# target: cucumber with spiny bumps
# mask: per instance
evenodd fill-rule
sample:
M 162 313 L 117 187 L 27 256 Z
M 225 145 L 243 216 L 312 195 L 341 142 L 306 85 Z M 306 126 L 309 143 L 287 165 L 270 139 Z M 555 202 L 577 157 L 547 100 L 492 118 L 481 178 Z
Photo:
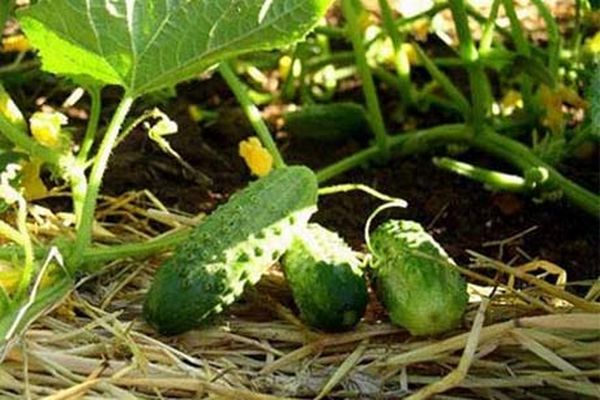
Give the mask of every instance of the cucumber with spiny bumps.
M 246 284 L 255 284 L 264 272 L 286 251 L 298 231 L 305 227 L 310 217 L 316 210 L 317 193 L 318 187 L 315 174 L 308 168 L 300 166 L 292 166 L 278 169 L 250 184 L 208 216 L 191 232 L 189 237 L 159 269 L 144 303 L 144 315 L 146 320 L 162 334 L 177 334 L 201 325 L 233 302 L 241 295 Z
M 402 220 L 390 220 L 379 226 L 370 237 L 371 264 L 375 272 L 377 294 L 388 311 L 392 323 L 407 328 L 412 335 L 434 335 L 455 328 L 459 323 L 468 303 L 466 283 L 459 273 L 449 264 L 455 264 L 444 250 L 417 222 Z
M 364 314 L 368 300 L 368 291 L 361 267 L 361 263 L 351 248 L 335 233 L 317 224 L 310 224 L 296 236 L 283 258 L 282 262 L 285 275 L 291 288 L 294 300 L 301 314 L 301 318 L 312 327 L 328 331 L 340 331 L 350 329 L 358 323 Z

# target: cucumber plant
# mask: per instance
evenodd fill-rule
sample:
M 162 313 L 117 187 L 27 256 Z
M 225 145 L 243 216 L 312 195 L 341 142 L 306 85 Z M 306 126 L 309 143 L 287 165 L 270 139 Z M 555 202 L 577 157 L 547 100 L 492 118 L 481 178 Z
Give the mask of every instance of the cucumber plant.
M 92 230 L 97 199 L 111 152 L 120 139 L 130 131 L 124 125 L 135 101 L 146 94 L 176 85 L 229 58 L 252 51 L 273 49 L 301 40 L 323 16 L 332 0 L 287 0 L 275 2 L 222 0 L 158 1 L 114 1 L 108 4 L 103 0 L 39 0 L 33 5 L 17 12 L 17 18 L 27 37 L 40 54 L 43 70 L 66 78 L 85 89 L 91 98 L 91 109 L 86 131 L 81 142 L 56 149 L 39 142 L 28 133 L 26 125 L 15 123 L 6 112 L 0 112 L 0 134 L 10 149 L 18 147 L 21 152 L 42 162 L 70 185 L 76 224 L 75 240 L 61 247 L 68 273 L 61 284 L 52 286 L 66 293 L 74 286 L 70 276 L 84 268 L 86 260 L 95 258 L 105 260 L 146 254 L 162 250 L 185 239 L 185 235 L 170 236 L 153 242 L 119 246 L 106 249 L 94 249 L 92 245 Z M 39 268 L 23 268 L 23 255 L 44 254 L 44 248 L 31 249 L 17 241 L 17 247 L 8 248 L 4 253 L 6 258 L 18 264 L 26 290 L 3 302 L 6 306 L 0 316 L 0 345 L 6 344 L 15 330 L 11 321 L 20 318 L 20 327 L 28 325 L 25 308 L 39 310 L 51 305 L 60 295 L 46 296 L 42 290 L 35 299 L 26 302 L 32 275 L 39 273 Z M 117 85 L 124 90 L 107 127 L 100 130 L 101 92 L 104 87 Z M 3 16 L 8 6 L 3 6 L 1 10 Z M 27 261 L 28 266 L 41 264 Z M 268 210 L 270 205 L 262 204 Z
M 483 171 L 475 166 L 449 160 L 435 165 L 482 182 L 490 189 L 518 191 L 540 200 L 556 193 L 593 216 L 600 217 L 600 195 L 561 175 L 558 169 L 561 162 L 584 143 L 597 142 L 597 125 L 570 129 L 563 115 L 563 106 L 570 105 L 593 116 L 594 107 L 588 107 L 575 91 L 586 84 L 579 78 L 587 76 L 585 65 L 578 60 L 582 40 L 582 21 L 578 22 L 567 52 L 562 53 L 558 25 L 542 0 L 530 1 L 546 24 L 548 42 L 545 48 L 533 45 L 526 36 L 511 0 L 493 0 L 489 16 L 483 16 L 467 6 L 465 0 L 452 0 L 438 4 L 419 15 L 408 18 L 395 18 L 386 0 L 380 0 L 382 26 L 375 38 L 368 37 L 362 24 L 364 11 L 360 1 L 342 0 L 341 4 L 346 24 L 337 30 L 325 27 L 318 30 L 319 34 L 350 42 L 353 51 L 329 51 L 323 56 L 315 57 L 314 61 L 300 58 L 305 69 L 333 67 L 339 70 L 353 67 L 361 82 L 367 117 L 374 140 L 372 145 L 318 171 L 319 180 L 324 181 L 372 160 L 384 160 L 391 155 L 404 156 L 431 151 L 435 148 L 454 145 L 477 149 L 512 165 L 516 172 L 508 174 L 495 171 Z M 374 83 L 375 78 L 399 93 L 405 109 L 420 111 L 432 104 L 445 108 L 460 118 L 462 123 L 444 124 L 431 128 L 391 135 L 386 128 Z M 410 43 L 405 39 L 410 23 L 421 17 L 431 18 L 444 9 L 450 9 L 456 29 L 458 42 L 457 57 L 432 58 L 415 43 Z M 523 105 L 521 115 L 499 116 L 496 109 L 502 101 L 493 99 L 488 70 L 493 70 L 509 85 L 518 85 Z M 394 74 L 368 58 L 369 50 L 389 38 Z M 460 89 L 444 71 L 445 66 L 465 69 L 468 79 L 468 90 Z M 433 80 L 418 90 L 411 79 L 411 68 L 422 68 Z M 479 41 L 475 40 L 469 27 L 469 18 L 474 18 L 481 26 L 482 35 Z M 509 30 L 497 27 L 496 18 L 502 7 L 510 22 Z M 570 65 L 561 59 L 563 53 L 571 53 Z M 432 94 L 432 87 L 439 87 L 444 95 Z M 581 13 L 582 2 L 576 2 L 577 14 Z M 597 70 L 597 64 L 592 64 L 588 70 Z M 512 50 L 504 45 L 507 41 L 512 43 Z M 408 48 L 414 59 L 411 66 Z M 314 106 L 303 100 L 307 108 Z M 497 40 L 497 34 L 503 36 L 503 40 Z

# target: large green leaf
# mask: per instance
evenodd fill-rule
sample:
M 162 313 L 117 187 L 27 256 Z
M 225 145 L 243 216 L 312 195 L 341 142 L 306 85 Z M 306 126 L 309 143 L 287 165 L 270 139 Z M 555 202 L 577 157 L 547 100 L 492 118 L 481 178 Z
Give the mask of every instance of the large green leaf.
M 250 51 L 280 47 L 301 39 L 320 19 L 332 0 L 40 0 L 38 4 L 19 13 L 20 23 L 34 46 L 39 49 L 45 70 L 72 78 L 81 83 L 90 82 L 120 85 L 135 96 L 186 80 L 225 58 Z

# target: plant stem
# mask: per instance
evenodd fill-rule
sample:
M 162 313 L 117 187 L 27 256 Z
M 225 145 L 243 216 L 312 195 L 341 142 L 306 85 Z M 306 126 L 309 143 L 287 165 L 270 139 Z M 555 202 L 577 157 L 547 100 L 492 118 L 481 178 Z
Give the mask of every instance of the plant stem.
M 389 155 L 389 151 L 388 136 L 383 119 L 376 90 L 370 68 L 365 56 L 366 52 L 363 40 L 362 32 L 358 22 L 358 13 L 353 0 L 342 0 L 342 7 L 344 15 L 347 21 L 348 34 L 351 40 L 353 47 L 356 61 L 357 69 L 361 79 L 363 91 L 365 97 L 369 118 L 375 137 L 376 142 L 381 155 L 386 159 Z
M 525 179 L 516 175 L 508 174 L 486 169 L 445 157 L 433 158 L 433 163 L 438 167 L 469 178 L 484 184 L 493 189 L 497 189 L 512 192 L 524 192 L 530 189 Z
M 468 140 L 469 134 L 464 124 L 447 124 L 428 129 L 391 136 L 389 140 L 390 151 L 397 152 L 401 155 L 413 154 L 430 149 L 437 144 L 444 144 L 450 142 L 460 142 Z M 378 157 L 379 153 L 377 144 L 353 154 L 317 172 L 317 177 L 319 182 L 324 182 L 342 173 L 354 168 Z
M 88 121 L 85 134 L 81 144 L 81 148 L 77 156 L 78 163 L 83 164 L 87 161 L 89 154 L 94 142 L 97 132 L 99 121 L 102 102 L 101 101 L 101 95 L 100 88 L 96 87 L 89 88 L 89 90 L 91 105 L 90 115 Z
M 539 11 L 546 24 L 548 35 L 548 67 L 555 81 L 559 81 L 559 63 L 561 40 L 557 23 L 546 5 L 542 0 L 532 0 L 532 1 Z
M 20 280 L 17 290 L 15 298 L 19 300 L 26 294 L 32 279 L 34 271 L 34 253 L 33 246 L 30 235 L 27 228 L 27 205 L 24 198 L 20 197 L 18 201 L 17 220 L 17 225 L 22 241 L 21 245 L 24 251 L 24 263 Z
M 470 118 L 475 128 L 476 133 L 481 132 L 491 103 L 491 92 L 490 85 L 484 70 L 476 47 L 472 38 L 466 8 L 463 0 L 449 0 L 450 7 L 459 39 L 460 54 L 467 68 L 472 96 L 471 97 L 472 113 Z
M 502 0 L 494 0 L 492 4 L 491 10 L 487 20 L 484 25 L 482 34 L 479 45 L 479 51 L 480 55 L 486 55 L 490 50 L 492 45 L 496 24 L 496 20 L 498 13 L 500 4 Z
M 129 257 L 143 257 L 165 251 L 178 245 L 186 240 L 190 233 L 191 229 L 185 229 L 172 232 L 166 234 L 148 241 L 139 243 L 131 243 L 119 245 L 112 245 L 106 248 L 92 247 L 85 251 L 84 256 L 84 261 L 92 263 L 104 263 Z
M 68 172 L 72 195 L 73 207 L 77 225 L 80 222 L 88 186 L 87 179 L 85 173 L 88 157 L 97 133 L 101 108 L 101 103 L 100 88 L 96 87 L 92 87 L 89 91 L 91 100 L 91 109 L 85 134 L 81 144 L 81 148 L 74 163 Z
M 531 50 L 529 44 L 526 39 L 520 22 L 517 15 L 514 7 L 513 0 L 503 0 L 503 5 L 510 22 L 512 37 L 515 47 L 518 53 L 528 58 L 531 56 Z M 527 74 L 522 74 L 521 79 L 521 92 L 523 99 L 524 108 L 529 113 L 533 113 L 535 109 L 535 104 L 533 100 L 532 87 L 532 82 L 530 76 Z
M 135 99 L 127 94 L 126 94 L 120 102 L 114 114 L 103 139 L 101 143 L 91 171 L 89 177 L 89 182 L 82 209 L 81 218 L 77 227 L 78 230 L 73 253 L 67 266 L 70 272 L 74 272 L 80 264 L 84 253 L 91 243 L 95 209 L 98 195 L 103 176 L 107 166 L 109 157 L 124 121 Z
M 258 109 L 249 98 L 246 92 L 247 88 L 238 78 L 231 67 L 227 62 L 222 62 L 219 67 L 219 71 L 222 76 L 234 94 L 241 106 L 243 110 L 253 127 L 265 147 L 273 157 L 275 167 L 280 168 L 286 165 L 271 135 L 269 130 L 264 121 Z
M 387 32 L 392 42 L 394 49 L 394 64 L 400 83 L 400 92 L 406 105 L 412 104 L 412 91 L 410 76 L 411 69 L 409 60 L 405 49 L 403 49 L 403 39 L 400 35 L 397 27 L 394 21 L 392 11 L 388 2 L 388 0 L 379 0 L 382 18 L 383 26 Z
M 482 137 L 475 137 L 470 143 L 476 147 L 507 161 L 525 172 L 533 168 L 542 168 L 546 170 L 548 174 L 547 186 L 559 188 L 570 201 L 584 210 L 600 219 L 600 196 L 589 191 L 561 175 L 560 173 L 533 154 L 529 148 L 519 142 L 506 137 L 488 129 Z
M 423 130 L 391 136 L 389 142 L 391 150 L 398 156 L 411 156 L 420 152 L 429 151 L 436 146 L 445 145 L 451 143 L 459 143 L 472 146 L 510 163 L 525 173 L 534 168 L 541 168 L 547 170 L 548 178 L 544 185 L 548 187 L 561 189 L 570 201 L 595 217 L 600 218 L 600 197 L 566 178 L 553 168 L 538 158 L 529 148 L 517 141 L 495 132 L 487 127 L 478 135 L 473 134 L 468 126 L 461 124 L 449 124 Z M 324 182 L 340 174 L 378 157 L 378 147 L 374 145 L 337 162 L 317 172 L 318 182 Z
M 417 54 L 423 65 L 432 77 L 442 88 L 450 98 L 450 99 L 456 103 L 456 107 L 460 110 L 464 117 L 468 118 L 471 113 L 471 106 L 466 98 L 462 93 L 452 82 L 445 73 L 440 70 L 420 47 L 420 46 L 415 43 L 413 45 Z

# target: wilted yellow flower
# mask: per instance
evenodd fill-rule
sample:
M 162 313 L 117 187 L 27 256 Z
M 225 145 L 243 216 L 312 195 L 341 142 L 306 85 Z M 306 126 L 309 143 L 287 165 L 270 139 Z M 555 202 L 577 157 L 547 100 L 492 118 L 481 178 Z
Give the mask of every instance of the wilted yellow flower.
M 554 89 L 552 89 L 545 85 L 541 85 L 538 92 L 541 105 L 546 111 L 541 123 L 546 126 L 554 133 L 561 133 L 565 122 L 565 117 L 563 111 L 563 104 L 569 104 L 578 108 L 584 108 L 587 106 L 585 101 L 572 89 L 565 86 L 561 85 Z
M 422 18 L 415 21 L 412 25 L 412 32 L 417 40 L 422 42 L 426 41 L 429 34 L 430 28 L 430 20 L 426 18 Z
M 501 100 L 502 110 L 504 115 L 510 115 L 517 109 L 521 109 L 524 105 L 521 93 L 515 90 L 510 89 L 506 93 Z
M 26 124 L 23 116 L 21 112 L 17 106 L 8 94 L 0 84 L 0 113 L 6 118 L 14 125 L 24 130 L 26 129 Z
M 41 144 L 47 147 L 55 149 L 61 147 L 61 126 L 66 124 L 68 121 L 67 117 L 61 113 L 57 112 L 35 112 L 30 119 L 30 126 L 31 132 L 35 139 Z
M 23 188 L 25 200 L 34 200 L 45 197 L 48 192 L 48 190 L 40 177 L 40 173 L 42 161 L 37 159 L 32 159 L 29 161 L 24 163 L 21 170 L 22 176 L 21 184 Z
M 15 52 L 25 52 L 31 49 L 30 43 L 27 38 L 23 35 L 16 35 L 8 37 L 2 39 L 2 47 L 1 51 L 4 53 Z
M 260 177 L 267 175 L 272 170 L 273 164 L 273 159 L 271 155 L 262 145 L 260 141 L 257 137 L 251 137 L 239 143 L 239 154 L 245 161 L 247 165 L 253 174 Z

